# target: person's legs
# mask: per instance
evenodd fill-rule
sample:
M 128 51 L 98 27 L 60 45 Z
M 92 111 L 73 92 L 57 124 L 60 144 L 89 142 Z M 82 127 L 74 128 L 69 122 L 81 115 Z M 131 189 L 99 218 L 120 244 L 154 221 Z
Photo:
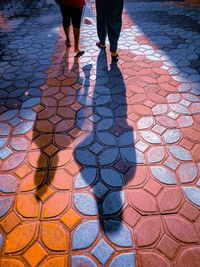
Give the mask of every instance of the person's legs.
M 80 33 L 80 28 L 82 12 L 83 8 L 82 7 L 80 8 L 72 8 L 72 23 L 73 27 L 74 41 L 74 52 L 78 54 L 76 55 L 80 55 L 84 53 L 84 52 L 79 49 Z
M 110 0 L 107 5 L 106 8 L 106 15 L 107 21 L 106 19 L 107 24 L 108 36 L 110 44 L 110 51 L 112 56 L 117 56 L 117 52 L 118 40 L 120 35 L 122 23 L 122 18 L 123 4 L 123 0 Z
M 105 47 L 106 35 L 107 37 L 106 23 L 105 8 L 106 0 L 96 0 L 96 5 L 97 23 L 97 32 L 99 40 L 100 43 L 96 43 L 102 46 L 102 48 Z
M 60 9 L 62 14 L 63 20 L 63 26 L 66 37 L 66 42 L 67 46 L 70 46 L 71 45 L 70 36 L 70 7 L 66 6 L 67 5 L 60 4 Z

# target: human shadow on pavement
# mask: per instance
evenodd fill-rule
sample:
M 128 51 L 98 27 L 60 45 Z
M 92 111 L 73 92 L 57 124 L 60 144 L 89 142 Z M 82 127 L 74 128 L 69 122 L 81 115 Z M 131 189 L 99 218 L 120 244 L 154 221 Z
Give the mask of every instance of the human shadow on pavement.
M 46 90 L 43 91 L 41 101 L 41 110 L 39 110 L 33 129 L 33 138 L 29 153 L 29 163 L 35 168 L 36 172 L 35 171 L 34 185 L 36 188 L 35 195 L 37 199 L 43 201 L 53 192 L 51 188 L 52 186 L 58 189 L 66 190 L 71 188 L 71 178 L 63 168 L 68 163 L 72 160 L 73 153 L 74 139 L 78 132 L 75 128 L 75 121 L 76 111 L 71 106 L 76 103 L 76 90 L 71 86 L 76 83 L 79 75 L 79 66 L 78 59 L 74 59 L 73 63 L 69 61 L 68 51 L 67 50 L 63 57 L 57 59 L 56 69 L 51 70 L 56 79 L 58 76 L 68 80 L 72 79 L 71 85 L 54 86 L 47 86 Z M 70 70 L 68 68 L 71 63 Z
M 84 86 L 78 93 L 77 99 L 84 107 L 77 113 L 77 125 L 84 133 L 85 137 L 83 136 L 77 139 L 74 155 L 76 160 L 81 166 L 81 170 L 74 184 L 75 191 L 74 198 L 74 205 L 78 211 L 87 216 L 97 216 L 103 229 L 108 237 L 117 236 L 121 227 L 123 228 L 121 213 L 125 205 L 126 200 L 125 191 L 126 184 L 134 177 L 137 161 L 134 146 L 134 137 L 133 128 L 128 125 L 127 120 L 127 113 L 126 90 L 122 74 L 116 63 L 111 63 L 109 71 L 108 69 L 106 55 L 105 51 L 101 51 L 98 56 L 96 68 L 96 77 L 94 91 L 90 85 L 90 81 L 89 77 L 92 65 L 86 65 L 83 69 L 86 78 L 84 82 Z

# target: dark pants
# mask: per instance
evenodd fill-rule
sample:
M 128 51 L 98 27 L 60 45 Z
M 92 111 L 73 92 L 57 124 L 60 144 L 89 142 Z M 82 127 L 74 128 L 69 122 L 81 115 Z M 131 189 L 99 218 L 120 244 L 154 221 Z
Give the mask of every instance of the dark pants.
M 71 25 L 71 21 L 72 23 L 73 28 L 80 28 L 81 19 L 82 13 L 83 8 L 76 8 L 72 7 L 62 4 L 60 4 L 60 9 L 62 14 L 63 20 L 63 28 L 68 27 Z
M 110 42 L 110 52 L 116 52 L 119 38 L 121 30 L 122 22 L 123 0 L 96 0 L 97 23 L 97 31 L 100 43 L 105 46 L 105 42 L 107 34 L 108 34 L 109 44 Z

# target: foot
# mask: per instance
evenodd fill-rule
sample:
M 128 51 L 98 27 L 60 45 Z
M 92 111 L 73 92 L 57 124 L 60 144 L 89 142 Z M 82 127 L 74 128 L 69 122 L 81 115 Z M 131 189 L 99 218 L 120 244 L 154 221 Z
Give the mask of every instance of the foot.
M 65 43 L 65 44 L 67 47 L 71 47 L 71 41 L 70 40 L 66 40 Z
M 106 49 L 106 46 L 101 44 L 100 42 L 96 42 L 96 45 L 101 49 Z
M 111 53 L 112 62 L 118 62 L 119 58 L 119 55 L 116 53 Z
M 85 52 L 86 51 L 80 50 L 74 50 L 75 55 L 74 56 L 74 57 L 78 57 L 82 56 Z

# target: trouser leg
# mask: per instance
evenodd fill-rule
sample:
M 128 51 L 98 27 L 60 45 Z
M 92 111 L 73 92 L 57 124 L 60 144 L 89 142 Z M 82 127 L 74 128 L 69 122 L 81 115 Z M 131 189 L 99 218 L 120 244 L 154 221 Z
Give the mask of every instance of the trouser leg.
M 106 35 L 107 35 L 106 22 L 106 16 L 105 12 L 106 0 L 96 0 L 96 6 L 97 22 L 97 32 L 99 40 L 102 45 L 105 45 Z
M 107 24 L 108 36 L 110 44 L 110 51 L 111 53 L 115 53 L 117 50 L 118 40 L 120 35 L 122 23 L 122 18 L 123 4 L 123 0 L 109 0 L 106 9 L 106 15 L 107 19 L 106 22 Z

